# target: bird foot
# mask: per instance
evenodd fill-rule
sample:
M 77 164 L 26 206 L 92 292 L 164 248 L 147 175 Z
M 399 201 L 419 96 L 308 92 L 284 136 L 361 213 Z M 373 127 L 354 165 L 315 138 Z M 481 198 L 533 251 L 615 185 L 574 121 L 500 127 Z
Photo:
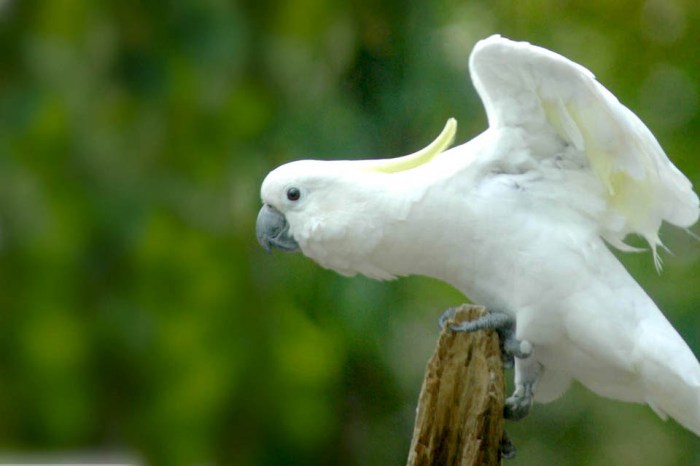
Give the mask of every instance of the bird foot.
M 512 395 L 505 400 L 504 411 L 504 417 L 509 420 L 520 420 L 527 416 L 534 400 L 534 387 L 539 375 L 539 365 L 536 361 L 529 359 L 533 352 L 533 346 L 529 341 L 517 339 L 515 335 L 516 323 L 512 317 L 504 312 L 490 311 L 475 320 L 462 322 L 458 324 L 449 322 L 454 320 L 457 309 L 453 307 L 446 310 L 439 318 L 439 324 L 443 331 L 446 327 L 455 332 L 467 332 L 492 329 L 498 333 L 501 352 L 504 367 L 511 368 L 515 365 L 515 358 L 519 359 L 519 365 L 516 369 L 516 389 Z M 502 459 L 511 459 L 515 457 L 516 448 L 505 432 L 498 448 Z M 517 378 L 520 369 L 522 378 Z
M 504 367 L 508 368 L 512 368 L 514 364 L 514 357 L 523 359 L 529 357 L 533 348 L 530 342 L 523 340 L 518 340 L 515 336 L 515 330 L 516 322 L 511 316 L 503 312 L 497 311 L 487 311 L 487 313 L 475 320 L 462 322 L 458 324 L 449 324 L 449 328 L 453 331 L 458 332 L 468 332 L 485 329 L 495 329 L 499 336 L 499 341 Z M 457 308 L 452 307 L 446 310 L 439 319 L 439 325 L 443 330 L 448 322 L 454 318 Z
M 509 420 L 516 421 L 520 420 L 527 416 L 533 403 L 534 394 L 533 393 L 533 385 L 528 383 L 517 387 L 513 394 L 505 400 L 504 413 L 504 417 Z

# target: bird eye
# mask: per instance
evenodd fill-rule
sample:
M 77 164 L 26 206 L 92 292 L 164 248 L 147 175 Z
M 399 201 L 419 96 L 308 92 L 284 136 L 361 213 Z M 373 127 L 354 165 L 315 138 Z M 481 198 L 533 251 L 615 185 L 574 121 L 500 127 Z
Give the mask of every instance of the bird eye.
M 299 189 L 294 187 L 287 189 L 287 196 L 288 200 L 292 201 L 296 201 L 299 200 L 301 194 Z

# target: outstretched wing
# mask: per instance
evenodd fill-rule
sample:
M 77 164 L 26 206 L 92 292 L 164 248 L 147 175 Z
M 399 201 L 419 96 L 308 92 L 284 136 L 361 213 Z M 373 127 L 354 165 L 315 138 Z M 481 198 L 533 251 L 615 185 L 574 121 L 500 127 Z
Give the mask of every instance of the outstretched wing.
M 663 220 L 684 228 L 697 222 L 699 211 L 698 196 L 694 193 L 690 182 L 670 161 L 648 128 L 597 81 L 589 70 L 551 51 L 523 42 L 514 42 L 496 35 L 476 43 L 470 58 L 471 77 L 485 107 L 490 128 L 521 127 L 530 135 L 550 133 L 558 135 L 583 162 L 581 170 L 586 170 L 604 186 L 605 212 L 598 218 L 603 236 L 617 246 L 623 246 L 622 240 L 629 233 L 641 234 L 649 243 L 657 261 L 656 246 L 661 244 L 657 233 Z M 551 154 L 532 155 L 541 162 Z

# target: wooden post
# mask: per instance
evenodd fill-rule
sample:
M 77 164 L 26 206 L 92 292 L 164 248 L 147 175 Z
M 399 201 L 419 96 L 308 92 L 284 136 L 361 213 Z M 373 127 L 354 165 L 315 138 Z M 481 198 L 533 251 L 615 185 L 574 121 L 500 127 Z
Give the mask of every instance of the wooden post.
M 503 413 L 505 393 L 505 385 L 498 336 L 495 331 L 453 332 L 446 327 L 441 333 L 434 353 L 428 364 L 419 399 L 413 435 L 407 466 L 446 466 L 501 465 L 500 448 L 504 433 Z M 484 307 L 463 305 L 456 312 L 452 322 L 456 323 L 477 318 L 485 312 Z

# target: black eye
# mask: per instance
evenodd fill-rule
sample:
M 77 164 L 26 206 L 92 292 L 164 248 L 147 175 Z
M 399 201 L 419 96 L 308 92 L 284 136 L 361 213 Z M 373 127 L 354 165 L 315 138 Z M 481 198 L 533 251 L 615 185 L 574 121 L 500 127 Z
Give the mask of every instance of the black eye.
M 296 201 L 300 199 L 301 194 L 298 188 L 292 187 L 287 190 L 287 196 L 288 200 L 292 201 Z

